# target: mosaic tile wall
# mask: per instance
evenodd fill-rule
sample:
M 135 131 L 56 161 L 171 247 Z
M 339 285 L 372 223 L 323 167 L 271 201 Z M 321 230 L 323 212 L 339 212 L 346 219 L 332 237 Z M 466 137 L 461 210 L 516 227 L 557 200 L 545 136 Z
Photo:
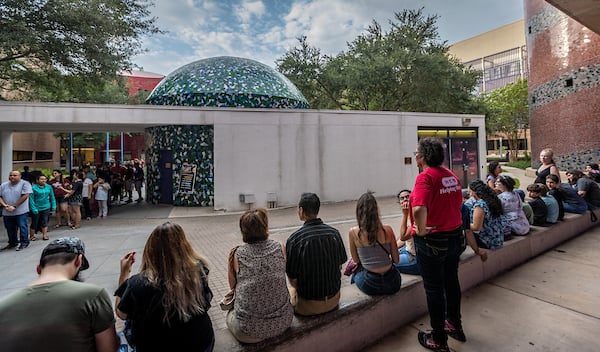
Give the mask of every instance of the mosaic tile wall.
M 146 100 L 147 104 L 164 105 L 260 108 L 285 108 L 308 109 L 310 106 L 300 91 L 284 76 L 272 68 L 259 62 L 249 59 L 233 57 L 215 57 L 197 61 L 184 66 L 171 73 L 157 86 Z
M 154 127 L 146 129 L 147 157 L 147 196 L 152 204 L 159 203 L 160 197 L 160 180 L 159 159 L 161 150 L 173 150 L 173 188 L 174 194 L 173 205 L 184 206 L 214 206 L 214 187 L 213 126 L 194 125 L 190 126 L 177 126 L 173 125 Z M 178 191 L 183 163 L 195 164 L 197 168 L 196 179 L 193 192 L 185 193 Z
M 571 94 L 579 92 L 600 85 L 600 63 L 594 65 L 584 66 L 561 73 L 558 78 L 545 83 L 533 89 L 529 93 L 529 103 L 532 110 L 556 100 L 561 99 Z
M 566 171 L 570 169 L 578 169 L 584 171 L 587 164 L 593 163 L 600 164 L 600 149 L 595 150 L 580 151 L 571 153 L 566 155 L 562 155 L 554 158 L 555 161 L 559 170 Z

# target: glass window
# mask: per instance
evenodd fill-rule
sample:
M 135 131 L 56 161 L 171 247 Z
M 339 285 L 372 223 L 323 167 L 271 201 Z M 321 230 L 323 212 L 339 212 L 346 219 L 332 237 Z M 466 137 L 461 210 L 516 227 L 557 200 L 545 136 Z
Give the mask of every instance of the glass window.
M 33 151 L 19 151 L 15 150 L 14 152 L 13 150 L 13 161 L 32 161 L 33 159 Z
M 53 158 L 53 152 L 46 152 L 36 151 L 35 154 L 35 159 L 39 161 L 40 160 L 52 160 Z

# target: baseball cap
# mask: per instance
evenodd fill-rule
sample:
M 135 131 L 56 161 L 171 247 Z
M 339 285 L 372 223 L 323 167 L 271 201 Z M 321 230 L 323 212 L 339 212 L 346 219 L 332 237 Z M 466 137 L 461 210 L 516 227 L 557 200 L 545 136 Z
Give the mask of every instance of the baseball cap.
M 45 256 L 60 253 L 67 253 L 82 254 L 82 261 L 81 270 L 85 270 L 89 268 L 89 263 L 85 255 L 85 247 L 83 242 L 79 238 L 75 237 L 63 237 L 54 240 L 45 247 L 40 258 L 44 258 Z

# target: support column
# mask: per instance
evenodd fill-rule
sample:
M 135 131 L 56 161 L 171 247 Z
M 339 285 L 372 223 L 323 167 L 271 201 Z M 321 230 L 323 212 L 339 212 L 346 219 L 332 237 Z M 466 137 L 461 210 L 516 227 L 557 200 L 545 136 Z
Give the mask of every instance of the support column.
M 8 180 L 9 173 L 12 171 L 13 160 L 12 156 L 13 152 L 13 133 L 11 132 L 2 131 L 0 134 L 0 176 L 1 178 L 0 183 Z

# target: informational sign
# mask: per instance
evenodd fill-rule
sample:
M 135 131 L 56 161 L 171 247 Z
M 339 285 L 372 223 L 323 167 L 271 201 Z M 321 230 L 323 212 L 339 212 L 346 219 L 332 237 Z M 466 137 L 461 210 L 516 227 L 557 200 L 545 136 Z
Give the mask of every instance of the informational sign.
M 179 192 L 182 193 L 193 193 L 196 179 L 197 165 L 184 163 L 182 166 L 180 175 Z

